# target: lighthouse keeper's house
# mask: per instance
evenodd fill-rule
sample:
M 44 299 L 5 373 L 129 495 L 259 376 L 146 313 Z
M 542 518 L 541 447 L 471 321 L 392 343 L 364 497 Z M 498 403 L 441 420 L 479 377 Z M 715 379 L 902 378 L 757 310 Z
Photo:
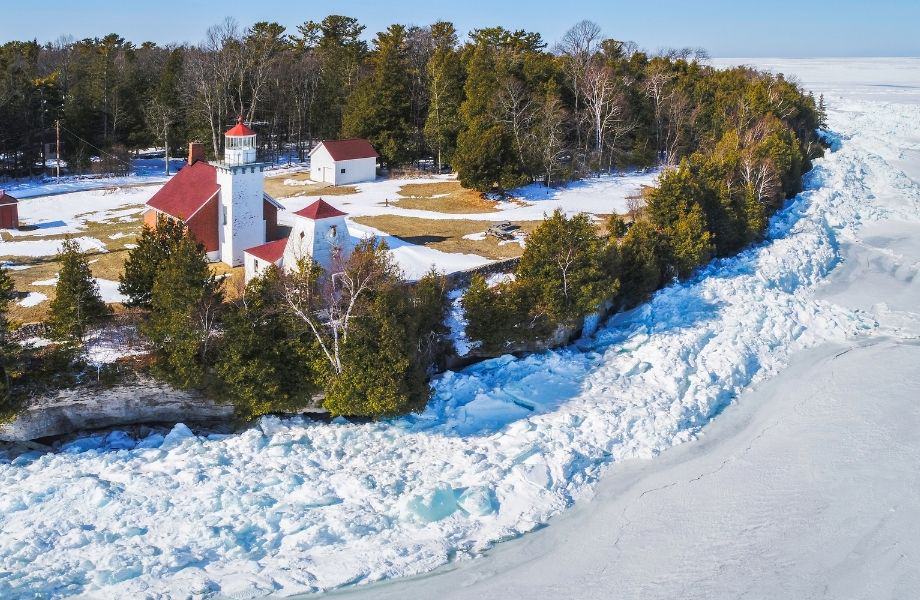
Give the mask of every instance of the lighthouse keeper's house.
M 282 237 L 278 222 L 279 212 L 285 208 L 264 191 L 264 164 L 256 160 L 256 134 L 240 118 L 235 126 L 225 133 L 224 160 L 213 164 L 206 162 L 203 143 L 190 143 L 188 163 L 148 201 L 144 219 L 145 224 L 154 227 L 161 215 L 184 223 L 191 234 L 203 245 L 209 260 L 233 266 L 245 265 L 246 281 L 263 272 L 271 264 L 290 269 L 303 257 L 310 256 L 327 271 L 334 267 L 336 260 L 347 256 L 353 246 L 344 220 L 345 214 L 321 199 L 293 214 L 293 222 L 289 237 Z

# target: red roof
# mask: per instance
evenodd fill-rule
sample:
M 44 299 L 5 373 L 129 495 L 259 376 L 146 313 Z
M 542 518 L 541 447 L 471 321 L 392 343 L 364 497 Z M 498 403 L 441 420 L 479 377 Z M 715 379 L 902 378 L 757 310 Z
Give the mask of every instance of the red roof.
M 293 214 L 315 220 L 341 216 L 345 216 L 346 214 L 326 202 L 321 197 L 320 199 L 306 207 Z
M 4 191 L 0 189 L 0 205 L 16 204 L 18 201 L 16 198 L 8 194 Z
M 355 139 L 335 140 L 325 140 L 320 143 L 325 147 L 335 161 L 349 160 L 365 158 L 377 158 L 379 155 L 369 141 L 365 139 L 353 138 Z
M 243 122 L 242 115 L 237 120 L 237 124 L 232 128 L 225 133 L 225 136 L 232 137 L 244 137 L 249 136 L 256 135 L 254 131 L 248 127 Z
M 250 248 L 244 251 L 244 252 L 253 256 L 271 263 L 275 263 L 283 256 L 288 239 L 284 238 L 278 240 Z
M 159 211 L 184 221 L 196 212 L 220 189 L 216 181 L 216 168 L 204 161 L 198 161 L 192 165 L 184 167 L 171 179 L 148 201 L 147 205 Z

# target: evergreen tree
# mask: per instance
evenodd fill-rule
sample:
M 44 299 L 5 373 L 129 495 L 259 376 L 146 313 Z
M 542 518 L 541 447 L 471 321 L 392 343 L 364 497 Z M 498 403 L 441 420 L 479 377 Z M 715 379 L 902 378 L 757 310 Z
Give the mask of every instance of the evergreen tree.
M 666 252 L 661 234 L 646 220 L 641 220 L 634 223 L 624 237 L 619 247 L 620 297 L 624 305 L 628 307 L 643 301 L 666 281 L 666 272 L 664 260 Z
M 308 333 L 303 331 L 302 326 L 287 314 L 282 304 L 278 269 L 272 268 L 248 284 L 243 298 L 228 309 L 222 320 L 223 330 L 222 342 L 215 368 L 222 390 L 235 405 L 238 416 L 247 419 L 272 412 L 293 412 L 307 405 L 319 387 L 313 367 L 316 359 Z
M 465 87 L 465 99 L 460 109 L 461 128 L 458 134 L 454 165 L 461 183 L 464 187 L 490 192 L 496 186 L 505 190 L 521 182 L 514 169 L 515 159 L 503 127 L 495 118 L 499 84 L 494 50 L 484 41 L 480 41 L 473 49 L 468 65 Z
M 705 220 L 699 205 L 693 205 L 691 209 L 678 221 L 670 235 L 671 255 L 674 260 L 678 276 L 682 278 L 689 276 L 695 268 L 707 262 L 712 256 L 711 234 L 706 229 Z
M 543 221 L 528 237 L 524 253 L 516 271 L 517 283 L 531 288 L 537 299 L 538 307 L 554 322 L 569 322 L 580 318 L 596 310 L 603 300 L 613 297 L 618 283 L 607 278 L 604 269 L 604 245 L 588 215 L 582 213 L 568 219 L 558 208 L 551 216 Z
M 424 131 L 428 145 L 436 152 L 437 166 L 439 173 L 445 164 L 452 164 L 460 127 L 460 107 L 464 97 L 464 73 L 459 54 L 456 49 L 457 39 L 456 31 L 452 23 L 442 21 L 432 25 L 431 34 L 434 51 L 427 65 L 430 82 L 430 103 Z
M 59 340 L 80 341 L 90 327 L 109 313 L 109 309 L 102 299 L 96 282 L 93 278 L 86 255 L 80 251 L 78 244 L 73 239 L 66 239 L 62 244 L 57 256 L 57 260 L 61 266 L 59 273 L 54 297 L 50 304 L 47 323 L 51 336 Z
M 375 40 L 375 49 L 370 58 L 373 74 L 359 85 L 349 98 L 344 110 L 343 121 L 343 132 L 346 137 L 365 137 L 370 140 L 381 155 L 382 162 L 389 167 L 408 162 L 411 151 L 410 144 L 412 132 L 408 52 L 405 26 L 391 25 L 386 31 L 378 34 Z
M 129 253 L 124 265 L 124 272 L 120 278 L 119 291 L 128 297 L 127 306 L 135 306 L 149 308 L 155 279 L 165 262 L 187 235 L 187 229 L 182 222 L 159 215 L 156 226 L 152 228 L 145 225 L 135 247 Z
M 405 286 L 393 285 L 377 290 L 367 302 L 364 317 L 356 323 L 343 346 L 343 370 L 326 381 L 324 407 L 334 415 L 371 416 L 390 416 L 423 409 L 430 394 L 423 365 L 418 362 L 413 327 L 413 307 Z
M 156 369 L 167 381 L 181 388 L 203 387 L 207 382 L 206 376 L 212 353 L 217 321 L 221 310 L 222 295 L 219 284 L 209 268 L 201 246 L 186 235 L 162 265 L 155 278 L 151 296 L 151 313 L 142 330 L 154 347 L 157 357 Z

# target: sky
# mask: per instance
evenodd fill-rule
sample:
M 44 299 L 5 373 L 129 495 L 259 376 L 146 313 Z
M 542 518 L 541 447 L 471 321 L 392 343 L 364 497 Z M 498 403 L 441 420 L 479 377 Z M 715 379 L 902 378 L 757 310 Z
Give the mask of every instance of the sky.
M 114 32 L 133 42 L 154 41 L 160 43 L 200 42 L 207 28 L 231 15 L 243 26 L 262 20 L 276 21 L 293 31 L 297 24 L 335 13 L 356 17 L 365 26 L 368 39 L 394 22 L 423 25 L 439 20 L 451 20 L 462 33 L 475 28 L 495 25 L 540 32 L 551 45 L 578 20 L 589 19 L 598 23 L 608 37 L 634 41 L 649 52 L 666 47 L 703 47 L 716 57 L 920 56 L 920 0 L 733 0 L 629 0 L 533 0 L 526 2 L 491 0 L 463 0 L 451 2 L 432 0 L 381 1 L 353 0 L 322 2 L 303 0 L 142 0 L 0 0 L 0 41 L 31 39 L 47 42 L 66 34 L 76 38 L 95 37 Z

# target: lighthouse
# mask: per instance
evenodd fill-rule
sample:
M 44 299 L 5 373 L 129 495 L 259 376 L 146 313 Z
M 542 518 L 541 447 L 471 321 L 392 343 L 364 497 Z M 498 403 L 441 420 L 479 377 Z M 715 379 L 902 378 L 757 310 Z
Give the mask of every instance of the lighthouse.
M 220 242 L 220 260 L 233 267 L 243 264 L 243 250 L 266 243 L 266 226 L 263 207 L 264 183 L 263 164 L 256 161 L 256 134 L 239 117 L 236 125 L 225 133 L 225 148 L 223 161 L 215 163 L 217 184 L 220 188 L 220 202 L 218 220 L 218 230 Z

